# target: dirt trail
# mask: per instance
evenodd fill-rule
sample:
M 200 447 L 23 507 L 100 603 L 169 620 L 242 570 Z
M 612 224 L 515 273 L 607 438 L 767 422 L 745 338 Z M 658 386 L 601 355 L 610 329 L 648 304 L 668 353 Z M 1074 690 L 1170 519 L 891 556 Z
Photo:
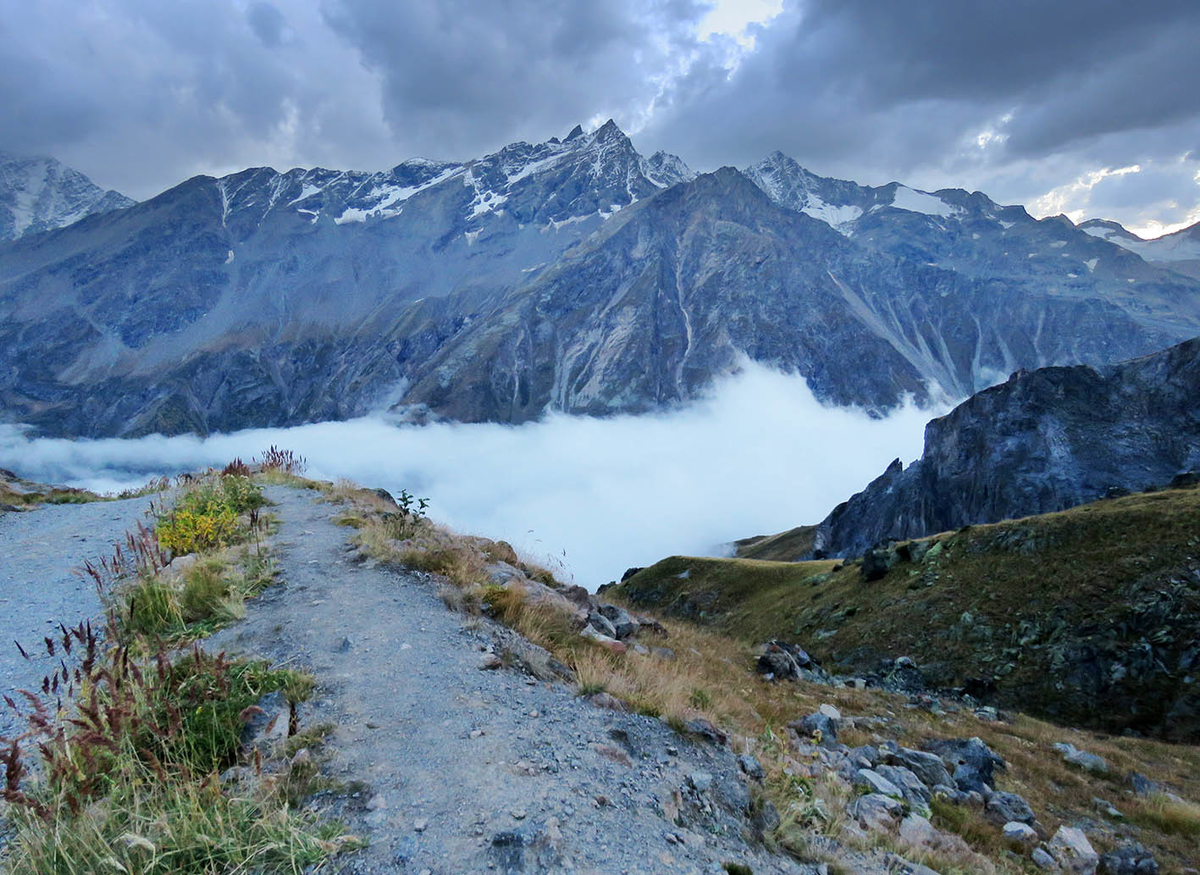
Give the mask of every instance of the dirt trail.
M 61 622 L 69 626 L 100 614 L 99 601 L 92 582 L 75 573 L 87 559 L 94 562 L 112 554 L 114 545 L 142 518 L 151 498 L 81 504 L 49 505 L 36 510 L 0 514 L 0 691 L 9 694 L 20 688 L 33 689 L 58 663 L 47 656 L 41 640 Z M 17 728 L 7 708 L 0 704 L 0 736 L 8 735 Z M 19 641 L 34 659 L 23 660 L 12 642 Z
M 333 721 L 331 777 L 368 782 L 370 789 L 346 805 L 350 828 L 370 838 L 370 848 L 339 861 L 334 870 L 347 873 L 423 872 L 435 875 L 482 872 L 721 873 L 724 862 L 743 862 L 757 874 L 815 871 L 746 843 L 739 806 L 746 804 L 748 786 L 731 751 L 683 740 L 658 720 L 594 707 L 577 698 L 567 685 L 535 681 L 515 669 L 482 670 L 479 666 L 495 629 L 486 621 L 476 628 L 445 608 L 426 577 L 352 561 L 347 530 L 330 522 L 337 509 L 308 491 L 277 487 L 267 490 L 283 523 L 276 543 L 283 580 L 249 605 L 248 619 L 210 639 L 209 648 L 256 654 L 314 670 L 319 684 L 314 701 L 301 706 L 301 726 Z

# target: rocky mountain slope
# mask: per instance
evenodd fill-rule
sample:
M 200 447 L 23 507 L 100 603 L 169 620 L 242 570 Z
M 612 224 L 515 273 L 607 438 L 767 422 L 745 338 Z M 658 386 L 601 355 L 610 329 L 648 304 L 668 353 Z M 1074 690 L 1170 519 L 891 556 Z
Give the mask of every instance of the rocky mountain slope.
M 1200 665 L 1198 610 L 1200 606 L 1200 490 L 1194 486 L 1104 500 L 1066 511 L 965 529 L 871 551 L 864 559 L 790 562 L 672 557 L 633 574 L 614 591 L 635 607 L 712 625 L 744 639 L 762 642 L 776 638 L 798 643 L 832 673 L 857 675 L 915 693 L 954 688 L 987 702 L 1045 716 L 1062 723 L 1155 734 L 1177 739 L 1200 740 L 1200 698 L 1193 680 Z
M 1154 239 L 1146 240 L 1131 232 L 1116 222 L 1096 219 L 1080 223 L 1079 228 L 1093 235 L 1111 242 L 1139 255 L 1148 262 L 1195 278 L 1200 278 L 1200 223 Z
M 0 412 L 52 435 L 103 435 L 200 432 L 343 418 L 388 409 L 403 416 L 520 422 L 553 410 L 579 413 L 640 412 L 691 398 L 746 358 L 805 375 L 820 399 L 884 412 L 906 398 L 962 398 L 1020 368 L 1079 362 L 1098 364 L 1147 353 L 1200 333 L 1200 284 L 1059 219 L 1035 221 L 1020 207 L 1000 207 L 982 195 L 950 190 L 929 194 L 895 184 L 874 189 L 815 176 L 780 154 L 742 172 L 727 168 L 698 178 L 677 158 L 662 152 L 645 159 L 612 123 L 535 145 L 519 143 L 465 164 L 413 159 L 383 173 L 255 168 L 220 179 L 197 177 L 137 206 L 0 246 Z
M 85 217 L 133 206 L 136 202 L 115 191 L 105 191 L 94 184 L 87 176 L 49 157 L 23 157 L 0 152 L 0 242 L 69 225 Z
M 1065 509 L 1119 490 L 1136 490 L 1168 484 L 1177 473 L 1200 468 L 1200 340 L 1192 340 L 1153 355 L 1105 367 L 1056 367 L 1016 373 L 1008 381 L 979 393 L 926 427 L 923 457 L 905 468 L 898 459 L 865 489 L 834 509 L 814 530 L 808 555 L 857 556 L 883 539 L 919 537 L 962 526 Z

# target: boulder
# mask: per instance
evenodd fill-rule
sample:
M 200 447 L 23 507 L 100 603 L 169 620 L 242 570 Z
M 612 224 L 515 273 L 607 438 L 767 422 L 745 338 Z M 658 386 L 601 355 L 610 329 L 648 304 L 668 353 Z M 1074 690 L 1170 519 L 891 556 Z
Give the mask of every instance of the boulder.
M 722 746 L 728 744 L 728 735 L 723 731 L 719 729 L 706 718 L 690 718 L 684 722 L 683 728 L 685 733 L 698 737 L 715 745 Z
M 1159 869 L 1158 863 L 1152 853 L 1138 842 L 1128 842 L 1115 850 L 1101 855 L 1097 870 L 1098 875 L 1158 875 Z
M 899 800 L 886 795 L 872 793 L 855 798 L 847 807 L 847 813 L 864 829 L 882 832 L 892 832 L 903 813 L 903 805 Z
M 615 637 L 604 634 L 598 631 L 591 625 L 587 625 L 579 633 L 581 637 L 586 638 L 610 651 L 618 654 L 625 653 L 627 649 L 625 644 L 617 640 Z
M 397 507 L 395 500 L 391 493 L 385 489 L 381 488 L 376 488 L 371 490 L 371 492 L 391 507 Z
M 836 742 L 837 736 L 837 721 L 824 714 L 817 712 L 787 725 L 802 739 L 809 739 L 815 737 L 819 734 L 821 744 L 826 745 Z
M 599 608 L 600 614 L 608 620 L 615 632 L 614 636 L 619 640 L 623 640 L 637 634 L 641 627 L 641 623 L 625 609 L 613 604 L 602 604 Z
M 786 680 L 795 678 L 799 676 L 799 668 L 792 656 L 784 649 L 768 644 L 765 651 L 759 657 L 756 663 L 756 671 L 760 674 L 767 675 L 771 679 Z
M 485 569 L 491 585 L 507 587 L 514 581 L 525 582 L 526 576 L 523 572 L 506 562 L 499 561 L 488 564 Z
M 905 801 L 911 804 L 925 806 L 932 800 L 932 792 L 919 778 L 915 773 L 902 766 L 880 765 L 875 768 L 874 772 L 899 788 Z
M 558 592 L 563 597 L 578 607 L 590 611 L 596 606 L 596 600 L 586 588 L 578 585 L 563 586 Z
M 868 793 L 900 799 L 904 798 L 903 790 L 895 784 L 875 771 L 868 769 L 860 769 L 855 772 L 852 782 L 854 786 L 867 789 Z
M 586 625 L 590 627 L 600 634 L 611 639 L 617 639 L 617 632 L 613 625 L 608 618 L 598 611 L 590 611 L 587 616 Z
M 925 785 L 932 787 L 939 785 L 950 786 L 954 783 L 941 758 L 935 754 L 901 747 L 897 751 L 887 754 L 888 762 L 893 765 L 903 766 L 915 774 Z
M 913 848 L 923 849 L 936 847 L 939 843 L 940 835 L 928 819 L 919 815 L 910 813 L 902 819 L 899 825 L 899 836 L 902 842 Z
M 1018 844 L 1026 848 L 1030 848 L 1038 843 L 1038 835 L 1035 829 L 1027 823 L 1016 821 L 1011 821 L 1004 824 L 1002 828 L 1003 837 L 1007 840 Z
M 1063 870 L 1074 875 L 1094 875 L 1098 869 L 1099 858 L 1083 831 L 1077 828 L 1064 825 L 1060 827 L 1045 848 Z
M 762 766 L 758 760 L 751 754 L 744 754 L 738 757 L 738 763 L 742 772 L 752 779 L 761 780 L 765 774 Z
M 1033 811 L 1026 801 L 1017 794 L 1006 792 L 995 792 L 985 801 L 984 814 L 987 819 L 998 825 L 1014 822 L 1033 824 L 1036 818 Z
M 1127 780 L 1131 788 L 1136 795 L 1144 797 L 1153 795 L 1161 791 L 1160 785 L 1135 771 L 1130 771 L 1127 776 Z
M 1070 743 L 1054 743 L 1054 748 L 1063 754 L 1064 761 L 1070 764 L 1075 765 L 1088 771 L 1099 774 L 1107 774 L 1108 770 L 1107 762 L 1101 757 L 1095 754 L 1077 749 Z
M 967 739 L 945 739 L 933 741 L 927 744 L 926 748 L 940 757 L 952 773 L 955 783 L 960 790 L 981 792 L 990 791 L 994 783 L 994 773 L 996 769 L 1004 770 L 1006 766 L 1003 759 L 994 752 L 978 737 Z
M 621 582 L 623 583 L 645 568 L 641 567 L 630 567 L 621 575 Z
M 862 580 L 867 581 L 882 579 L 899 560 L 899 555 L 891 542 L 884 542 L 864 551 L 860 573 Z

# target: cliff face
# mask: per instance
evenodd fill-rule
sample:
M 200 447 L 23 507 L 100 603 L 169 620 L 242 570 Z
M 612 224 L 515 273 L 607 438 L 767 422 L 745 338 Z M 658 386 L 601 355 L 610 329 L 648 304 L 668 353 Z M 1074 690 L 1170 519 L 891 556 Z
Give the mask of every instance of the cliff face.
M 1101 497 L 1113 489 L 1135 491 L 1169 482 L 1176 473 L 1200 467 L 1200 338 L 1145 357 L 1105 367 L 1052 367 L 1014 374 L 1008 381 L 978 393 L 926 427 L 924 455 L 905 469 L 898 459 L 867 488 L 836 508 L 817 528 L 812 546 L 815 555 L 857 555 L 882 539 L 917 537 L 963 526 L 1060 510 Z

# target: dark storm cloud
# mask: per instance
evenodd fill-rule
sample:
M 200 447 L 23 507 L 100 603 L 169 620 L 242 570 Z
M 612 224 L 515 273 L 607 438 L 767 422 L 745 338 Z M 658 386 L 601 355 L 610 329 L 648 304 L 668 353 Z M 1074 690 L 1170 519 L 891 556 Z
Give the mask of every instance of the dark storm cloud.
M 382 79 L 385 117 L 393 130 L 423 153 L 468 156 L 519 138 L 542 140 L 596 116 L 615 116 L 628 128 L 653 94 L 653 80 L 667 72 L 678 56 L 695 49 L 694 25 L 704 8 L 691 2 L 644 2 L 623 0 L 513 0 L 482 4 L 472 0 L 398 4 L 384 0 L 343 0 L 327 5 L 326 19 L 334 29 L 361 52 L 363 62 Z
M 1200 203 L 1194 172 L 1200 165 L 1200 2 L 925 0 L 785 0 L 782 14 L 751 30 L 755 47 L 740 56 L 729 35 L 698 36 L 706 0 L 180 0 L 44 0 L 10 6 L 0 24 L 0 148 L 53 154 L 109 185 L 143 198 L 196 172 L 221 173 L 255 165 L 380 168 L 415 154 L 446 158 L 470 158 L 518 139 L 537 140 L 613 116 L 645 151 L 667 148 L 701 169 L 748 164 L 779 148 L 815 170 L 876 184 L 897 178 L 925 188 L 952 185 L 987 191 L 1003 201 L 1042 199 L 1074 212 L 1102 203 L 1133 217 L 1139 189 L 1159 221 L 1179 221 Z M 1092 171 L 1136 164 L 1142 173 L 1088 187 L 1071 185 Z
M 725 128 L 721 144 L 707 146 L 703 161 L 729 160 L 730 150 L 747 161 L 773 144 L 818 158 L 843 156 L 849 161 L 874 149 L 869 141 L 886 137 L 896 166 L 916 163 L 922 155 L 944 160 L 958 139 L 1011 112 L 1012 117 L 1003 127 L 1009 154 L 1043 154 L 1083 138 L 1171 123 L 1200 114 L 1200 90 L 1191 86 L 1200 76 L 1200 4 L 1193 2 L 1124 3 L 966 2 L 962 0 L 925 0 L 918 4 L 876 0 L 816 0 L 792 6 L 759 37 L 759 50 L 730 78 L 697 71 L 702 80 L 684 84 L 692 99 L 676 103 L 674 115 L 658 119 L 654 129 L 664 135 L 708 125 L 701 104 L 717 105 L 738 123 Z
M 688 144 L 683 156 L 699 164 L 750 163 L 778 147 L 817 170 L 877 183 L 897 178 L 928 186 L 951 185 L 983 189 L 1005 200 L 1028 200 L 1087 171 L 1107 166 L 1174 161 L 1200 140 L 1200 32 L 1200 4 L 1193 2 L 990 2 L 949 0 L 897 3 L 886 0 L 813 0 L 789 3 L 784 13 L 759 33 L 757 50 L 731 75 L 696 65 L 644 133 L 652 145 Z M 1179 219 L 1200 200 L 1200 190 L 1188 178 L 1178 189 Z M 1136 177 L 1124 183 L 1131 190 L 1139 185 Z

